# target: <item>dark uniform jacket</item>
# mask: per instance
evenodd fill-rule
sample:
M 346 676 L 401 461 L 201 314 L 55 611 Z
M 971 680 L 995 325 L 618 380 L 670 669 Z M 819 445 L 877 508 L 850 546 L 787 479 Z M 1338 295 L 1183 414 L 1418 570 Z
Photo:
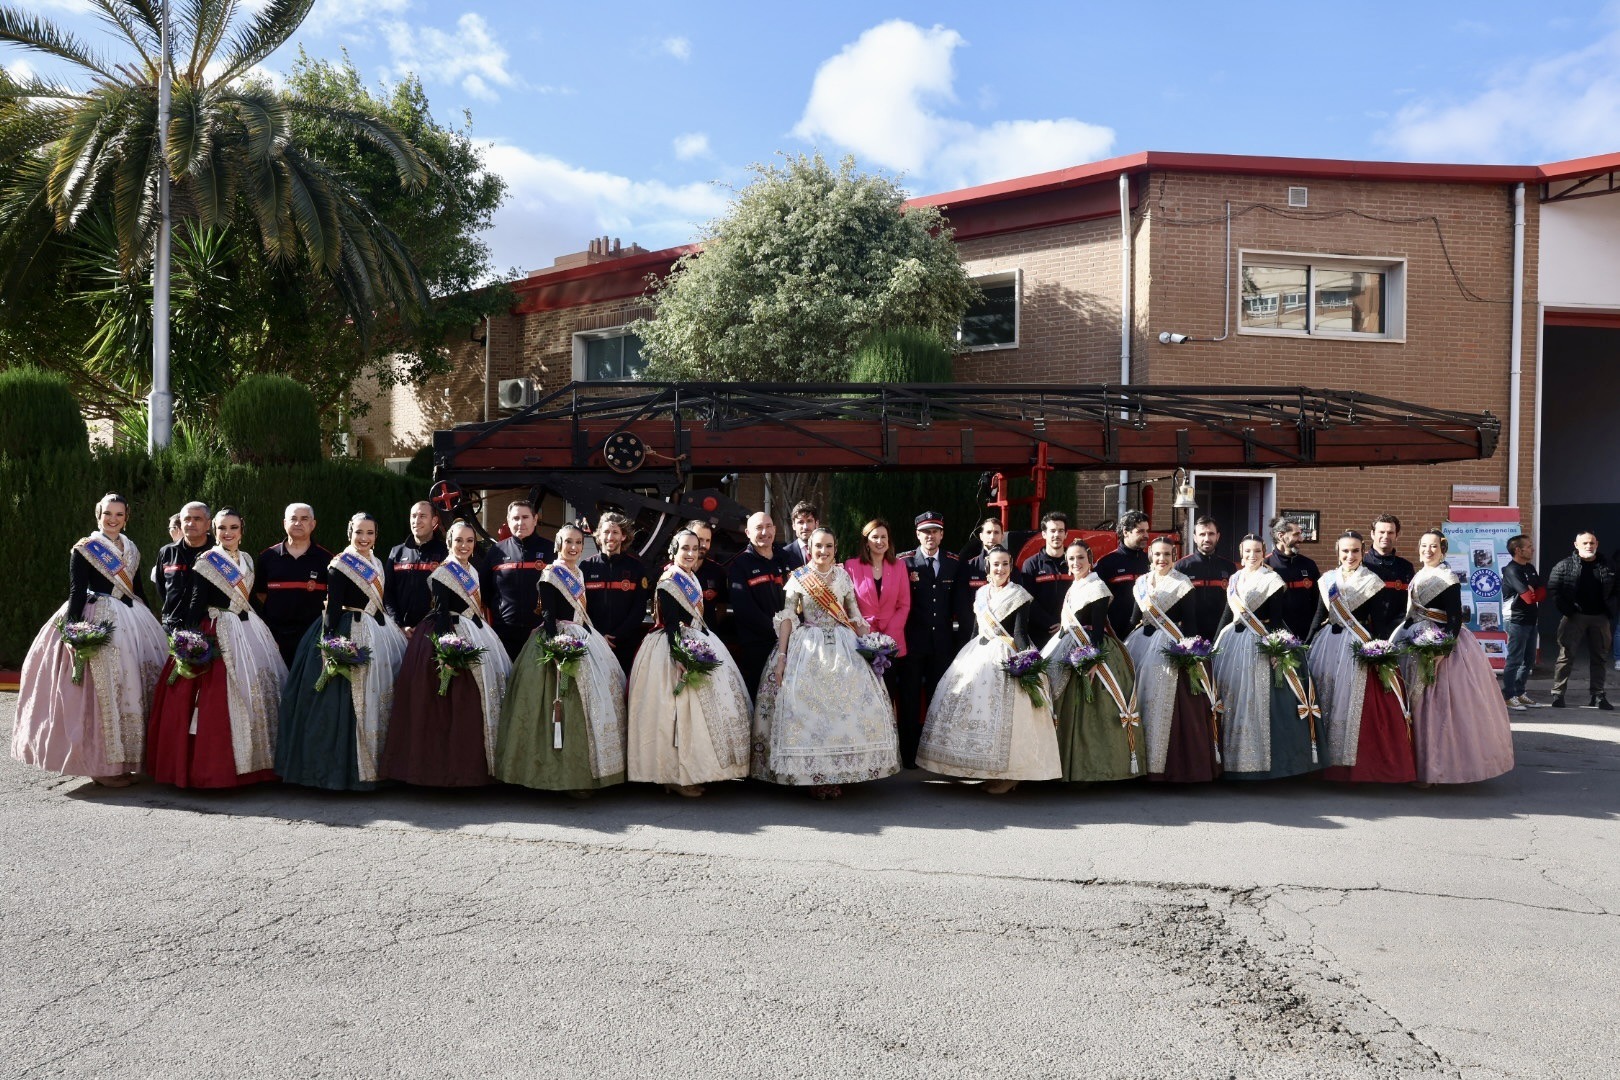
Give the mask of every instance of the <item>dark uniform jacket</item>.
M 703 608 L 705 624 L 712 630 L 718 629 L 721 621 L 726 618 L 729 600 L 730 582 L 726 569 L 720 564 L 706 557 L 695 574 L 703 588 Z
M 1117 636 L 1124 638 L 1138 617 L 1138 609 L 1133 596 L 1133 590 L 1136 579 L 1147 572 L 1150 566 L 1150 559 L 1146 550 L 1132 550 L 1122 546 L 1097 561 L 1094 571 L 1109 588 L 1114 597 L 1109 610 L 1110 622 Z
M 1540 603 L 1548 597 L 1535 563 L 1521 564 L 1511 561 L 1504 566 L 1502 573 L 1502 599 L 1506 610 L 1505 621 L 1514 623 L 1537 624 Z
M 1409 585 L 1414 573 L 1414 567 L 1409 561 L 1397 555 L 1383 556 L 1369 549 L 1363 559 L 1363 564 L 1385 582 L 1385 587 L 1363 606 L 1362 624 L 1376 637 L 1387 639 L 1397 631 L 1405 620 Z
M 492 623 L 498 628 L 504 627 L 514 630 L 531 630 L 540 623 L 537 608 L 539 603 L 538 586 L 541 573 L 556 556 L 552 541 L 532 533 L 524 539 L 509 537 L 493 546 L 485 557 L 480 586 L 484 602 L 490 609 Z
M 1281 615 L 1285 628 L 1302 640 L 1306 639 L 1317 605 L 1318 582 L 1321 576 L 1316 563 L 1296 550 L 1292 555 L 1284 555 L 1274 549 L 1266 558 L 1265 564 L 1276 572 L 1285 583 L 1285 589 L 1275 596 L 1280 597 Z
M 404 628 L 413 627 L 423 620 L 432 603 L 429 581 L 430 574 L 448 557 L 447 543 L 435 533 L 426 543 L 418 545 L 414 538 L 393 548 L 384 562 L 385 594 L 385 607 L 397 624 Z
M 988 582 L 987 556 L 983 552 L 961 562 L 967 575 L 967 590 L 970 598 L 968 603 L 971 607 L 971 595 Z M 1013 565 L 1010 574 L 1009 582 L 1028 588 L 1027 583 L 1020 568 Z
M 1064 555 L 1053 556 L 1043 549 L 1025 561 L 1021 568 L 1023 585 L 1033 596 L 1033 609 L 1028 617 L 1031 624 L 1030 633 L 1037 646 L 1044 645 L 1051 635 L 1049 627 L 1060 622 L 1063 600 L 1073 580 Z
M 328 567 L 333 555 L 321 546 L 312 542 L 301 556 L 290 556 L 283 541 L 261 552 L 255 562 L 256 577 L 253 588 L 256 607 L 275 638 L 285 659 L 290 658 L 292 651 L 304 633 L 322 614 L 328 587 Z
M 1226 594 L 1228 582 L 1237 568 L 1232 562 L 1218 555 L 1205 555 L 1195 552 L 1175 563 L 1175 569 L 1188 577 L 1192 581 L 1195 612 L 1196 633 L 1212 641 L 1222 621 L 1223 613 L 1227 611 Z
M 903 553 L 898 559 L 905 567 L 911 592 L 911 606 L 905 629 L 908 656 L 936 654 L 953 655 L 974 629 L 971 618 L 962 621 L 963 611 L 970 611 L 971 598 L 963 565 L 956 555 L 942 550 L 938 552 L 939 569 L 937 575 L 921 550 Z
M 735 556 L 728 565 L 730 608 L 734 634 L 740 646 L 768 651 L 777 639 L 772 621 L 782 611 L 786 579 L 791 570 L 785 551 L 779 550 L 765 558 L 750 546 Z
M 613 638 L 616 652 L 628 643 L 631 654 L 644 635 L 651 585 L 645 565 L 635 556 L 622 552 L 611 557 L 600 553 L 581 560 L 580 569 L 586 591 L 585 607 L 594 627 L 605 636 Z
M 200 618 L 193 622 L 186 621 L 192 605 L 193 580 L 196 576 L 193 568 L 198 557 L 213 546 L 211 538 L 199 547 L 191 547 L 183 540 L 161 547 L 158 556 L 157 594 L 160 604 L 160 617 L 164 629 L 170 631 L 182 628 L 193 628 L 201 622 Z

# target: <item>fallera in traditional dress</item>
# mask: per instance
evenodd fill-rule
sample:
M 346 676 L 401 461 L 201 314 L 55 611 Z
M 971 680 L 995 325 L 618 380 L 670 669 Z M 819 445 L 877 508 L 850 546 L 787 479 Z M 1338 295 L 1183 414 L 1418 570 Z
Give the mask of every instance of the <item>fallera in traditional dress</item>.
M 1165 654 L 1172 644 L 1193 634 L 1197 619 L 1191 580 L 1176 570 L 1161 576 L 1150 571 L 1137 578 L 1131 591 L 1137 623 L 1124 644 L 1134 664 L 1149 779 L 1176 782 L 1206 782 L 1220 777 L 1219 730 L 1215 707 L 1219 700 L 1211 672 L 1204 670 L 1202 693 L 1194 694 L 1187 673 L 1170 661 Z
M 974 594 L 973 611 L 978 633 L 962 647 L 942 678 L 928 708 L 917 758 L 919 766 L 942 775 L 991 780 L 1048 780 L 1062 776 L 1059 747 L 1051 709 L 1051 688 L 1043 676 L 1039 705 L 1019 682 L 1007 674 L 1003 665 L 1015 652 L 1032 648 L 1028 622 L 1033 606 L 1030 592 L 1011 582 L 1002 588 L 988 583 Z
M 1263 636 L 1286 628 L 1286 582 L 1273 570 L 1263 565 L 1257 570 L 1238 569 L 1227 582 L 1227 609 L 1211 666 L 1225 711 L 1222 718 L 1224 779 L 1234 780 L 1274 779 L 1310 773 L 1321 767 L 1319 746 L 1314 747 L 1313 732 L 1320 736 L 1322 712 L 1307 663 L 1289 675 L 1280 677 L 1259 645 Z
M 1135 677 L 1129 656 L 1109 625 L 1110 588 L 1093 572 L 1072 582 L 1062 601 L 1060 618 L 1063 629 L 1049 641 L 1042 654 L 1049 659 L 1048 673 L 1056 706 L 1057 736 L 1063 780 L 1075 783 L 1135 779 L 1145 775 L 1146 758 L 1135 700 Z M 1098 649 L 1102 662 L 1083 679 L 1064 663 L 1072 650 L 1082 645 Z
M 1417 780 L 1437 784 L 1473 783 L 1501 775 L 1514 768 L 1512 733 L 1506 705 L 1487 656 L 1461 617 L 1461 586 L 1453 572 L 1443 566 L 1419 568 L 1408 587 L 1408 624 L 1396 637 L 1405 640 L 1425 625 L 1433 625 L 1457 637 L 1453 652 L 1437 661 L 1433 686 L 1423 684 L 1416 656 L 1403 657 L 1403 669 L 1410 689 Z
M 857 629 L 865 629 L 852 580 L 846 568 L 836 565 L 824 574 L 807 565 L 793 570 L 784 589 L 783 611 L 774 618 L 777 628 L 786 623 L 792 627 L 786 648 L 787 663 L 779 685 L 775 673 L 781 645 L 768 656 L 753 717 L 753 777 L 782 785 L 809 786 L 853 784 L 892 775 L 901 768 L 893 706 L 883 683 L 857 649 Z
M 146 720 L 154 687 L 168 651 L 167 637 L 145 601 L 138 546 L 126 536 L 113 539 L 98 531 L 75 544 L 70 555 L 70 596 L 40 628 L 28 651 L 22 668 L 11 749 L 14 759 L 67 776 L 113 777 L 140 771 L 144 756 Z M 73 653 L 61 640 L 55 622 L 62 617 L 70 621 L 110 621 L 115 628 L 105 645 L 89 657 L 80 685 L 72 683 Z
M 659 625 L 641 642 L 628 681 L 627 777 L 630 781 L 689 786 L 745 777 L 749 770 L 751 703 L 738 666 L 718 637 L 706 627 L 703 617 L 703 587 L 691 573 L 670 566 L 661 577 L 654 594 Z M 702 639 L 722 662 L 708 677 L 676 694 L 679 677 L 670 635 L 688 633 Z
M 384 613 L 382 563 L 374 556 L 363 556 L 351 547 L 338 554 L 330 563 L 327 599 L 322 618 L 310 627 L 296 649 L 284 688 L 279 712 L 280 726 L 276 748 L 276 772 L 287 782 L 332 790 L 373 790 L 379 778 L 379 762 L 391 709 L 395 683 L 406 648 L 405 634 Z M 346 636 L 373 651 L 369 664 L 352 671 L 353 677 L 333 676 L 319 693 L 314 688 L 325 664 L 317 643 L 323 635 Z
M 429 575 L 430 610 L 410 636 L 395 686 L 380 769 L 380 777 L 423 786 L 474 787 L 492 783 L 496 732 L 511 665 L 500 638 L 483 617 L 478 571 L 452 557 L 440 563 Z M 440 676 L 433 639 L 440 634 L 456 634 L 485 649 L 477 663 L 451 677 L 446 695 L 439 696 Z
M 1364 566 L 1350 574 L 1334 568 L 1319 579 L 1318 627 L 1310 646 L 1309 665 L 1326 723 L 1323 778 L 1339 781 L 1409 783 L 1416 779 L 1415 759 L 1406 708 L 1404 681 L 1396 680 L 1397 691 L 1387 690 L 1376 672 L 1357 664 L 1351 642 L 1375 640 L 1362 618 L 1386 583 Z
M 539 587 L 541 622 L 517 657 L 501 711 L 495 773 L 503 781 L 541 790 L 582 791 L 620 784 L 625 781 L 627 721 L 626 678 L 613 649 L 588 615 L 584 577 L 560 563 L 551 563 L 542 574 Z M 561 633 L 585 639 L 586 651 L 565 690 L 559 688 L 558 665 L 542 658 L 541 643 Z
M 250 606 L 255 564 L 245 552 L 232 553 L 216 546 L 198 555 L 186 580 L 183 625 L 215 638 L 218 656 L 197 677 L 167 682 L 174 663 L 170 658 L 157 682 L 148 739 L 148 771 L 155 781 L 191 788 L 228 788 L 274 780 L 274 747 L 281 687 L 287 672 L 272 632 Z

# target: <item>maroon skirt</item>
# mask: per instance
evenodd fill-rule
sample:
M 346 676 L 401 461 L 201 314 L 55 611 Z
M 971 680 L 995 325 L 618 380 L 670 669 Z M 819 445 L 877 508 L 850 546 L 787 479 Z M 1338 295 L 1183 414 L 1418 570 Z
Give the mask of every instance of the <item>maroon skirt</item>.
M 1176 690 L 1165 771 L 1157 774 L 1149 773 L 1148 780 L 1172 782 L 1206 782 L 1216 780 L 1223 770 L 1216 758 L 1216 748 L 1219 738 L 1208 697 L 1192 693 L 1185 672 L 1176 671 Z
M 223 661 L 218 657 L 193 679 L 179 678 L 168 684 L 175 662 L 172 656 L 166 662 L 159 677 L 148 725 L 146 771 L 155 781 L 186 788 L 228 788 L 276 780 L 274 770 L 266 770 L 237 774 L 231 734 L 227 675 Z M 214 635 L 214 620 L 205 620 L 199 628 L 205 634 Z M 194 735 L 192 731 L 193 715 L 196 720 Z
M 1415 757 L 1410 728 L 1395 695 L 1384 688 L 1376 672 L 1364 672 L 1365 690 L 1355 766 L 1332 766 L 1323 770 L 1324 779 L 1349 782 L 1411 783 L 1417 779 Z
M 401 665 L 379 769 L 379 777 L 424 786 L 447 787 L 475 787 L 496 782 L 487 769 L 482 701 L 474 676 L 466 671 L 452 677 L 447 696 L 438 695 L 439 675 L 431 639 L 434 632 L 431 621 L 425 620 L 413 633 Z

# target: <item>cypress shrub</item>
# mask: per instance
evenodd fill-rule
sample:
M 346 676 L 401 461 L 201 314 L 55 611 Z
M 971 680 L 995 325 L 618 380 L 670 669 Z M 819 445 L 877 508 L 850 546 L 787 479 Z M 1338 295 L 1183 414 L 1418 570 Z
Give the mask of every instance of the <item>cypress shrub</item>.
M 434 447 L 430 444 L 419 449 L 411 458 L 406 468 L 406 475 L 422 481 L 430 481 L 432 477 L 434 464 Z
M 30 459 L 0 456 L 0 542 L 29 561 L 26 569 L 9 580 L 0 625 L 0 667 L 18 669 L 36 632 L 67 597 L 69 549 L 95 526 L 94 505 L 104 493 L 115 490 L 131 502 L 127 532 L 142 552 L 139 574 L 149 600 L 155 600 L 148 575 L 159 549 L 169 542 L 166 520 L 186 502 L 198 498 L 215 509 L 230 504 L 244 516 L 246 529 L 243 547 L 254 555 L 281 540 L 284 506 L 293 501 L 311 503 L 317 514 L 316 542 L 335 552 L 345 544 L 345 522 L 354 511 L 366 510 L 379 520 L 379 547 L 383 552 L 406 536 L 410 504 L 425 495 L 425 483 L 352 460 L 319 461 L 302 465 L 258 466 L 233 463 L 208 454 L 171 451 L 150 458 L 142 451 L 101 450 L 94 453 L 55 451 Z
M 77 400 L 65 376 L 29 366 L 0 370 L 0 416 L 5 420 L 0 426 L 0 456 L 28 458 L 64 451 L 86 455 L 89 449 L 88 431 Z
M 243 464 L 290 464 L 318 462 L 321 458 L 321 431 L 318 412 L 313 396 L 306 387 L 291 378 L 275 375 L 252 375 L 244 379 L 223 397 L 219 411 L 219 425 L 232 459 Z

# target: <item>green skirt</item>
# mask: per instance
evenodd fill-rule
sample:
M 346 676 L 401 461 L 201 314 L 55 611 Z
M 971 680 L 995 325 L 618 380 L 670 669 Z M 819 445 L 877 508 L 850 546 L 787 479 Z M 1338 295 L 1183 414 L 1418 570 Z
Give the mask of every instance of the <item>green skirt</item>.
M 541 790 L 588 790 L 622 784 L 625 779 L 623 771 L 599 778 L 592 774 L 589 731 L 577 678 L 571 678 L 569 687 L 561 694 L 562 746 L 557 748 L 553 720 L 558 675 L 554 664 L 539 662 L 537 644 L 540 632 L 531 635 L 516 658 L 503 701 L 496 746 L 495 776 L 502 781 Z M 585 676 L 587 665 L 581 664 L 581 676 Z
M 1063 780 L 1074 782 L 1112 781 L 1138 778 L 1145 775 L 1147 758 L 1140 725 L 1127 729 L 1120 723 L 1120 709 L 1101 681 L 1076 677 L 1070 679 L 1056 708 L 1057 731 Z M 1128 701 L 1134 692 L 1134 677 L 1126 651 L 1112 636 L 1105 636 L 1100 646 L 1104 664 L 1111 671 Z M 1134 740 L 1137 769 L 1132 771 L 1132 740 Z M 1086 683 L 1091 687 L 1091 700 L 1087 700 Z

